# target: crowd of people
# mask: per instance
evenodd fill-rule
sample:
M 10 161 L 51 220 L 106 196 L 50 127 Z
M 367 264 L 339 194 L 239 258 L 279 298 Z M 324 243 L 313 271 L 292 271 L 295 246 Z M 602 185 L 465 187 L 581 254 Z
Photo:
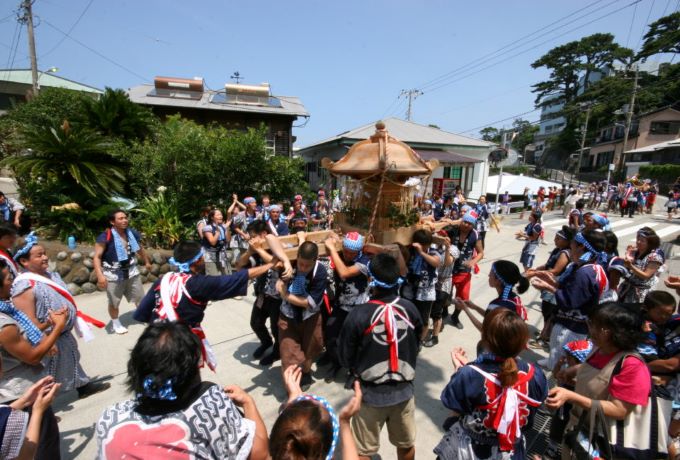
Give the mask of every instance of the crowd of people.
M 357 231 L 339 235 L 329 231 L 322 243 L 308 240 L 308 232 L 332 228 L 334 214 L 342 205 L 336 193 L 329 202 L 323 189 L 309 206 L 298 194 L 287 207 L 266 197 L 238 199 L 235 194 L 228 209 L 206 208 L 196 227 L 197 241 L 179 241 L 169 262 L 175 269 L 157 280 L 144 292 L 138 265 L 151 263 L 124 210 L 116 209 L 109 216 L 109 225 L 96 240 L 94 266 L 98 286 L 106 292 L 112 333 L 128 332 L 118 319 L 122 297 L 135 306 L 133 319 L 148 324 L 129 355 L 127 386 L 133 398 L 107 407 L 96 425 L 98 458 L 160 458 L 180 454 L 195 458 L 308 459 L 342 459 L 369 459 L 378 453 L 384 426 L 399 459 L 414 459 L 416 442 L 415 399 L 419 354 L 437 345 L 447 323 L 451 331 L 465 329 L 460 315 L 466 315 L 473 327 L 465 332 L 479 339 L 474 357 L 460 347 L 451 351 L 452 377 L 441 393 L 441 403 L 451 412 L 443 425 L 440 442 L 430 447 L 437 459 L 527 459 L 526 435 L 539 409 L 552 416 L 550 440 L 542 458 L 644 458 L 663 458 L 680 439 L 680 316 L 676 315 L 677 299 L 669 292 L 656 290 L 666 259 L 653 228 L 641 227 L 633 244 L 621 256 L 607 217 L 599 211 L 602 201 L 569 200 L 581 191 L 539 190 L 535 198 L 525 191 L 526 228 L 515 236 L 526 240 L 518 264 L 507 259 L 491 262 L 487 282 L 495 297 L 486 307 L 471 300 L 472 275 L 479 272 L 489 228 L 501 229 L 484 196 L 473 203 L 458 188 L 452 196 L 415 198 L 421 224 L 407 244 L 378 248 Z M 34 234 L 18 239 L 16 225 L 0 224 L 0 458 L 59 458 L 59 421 L 49 406 L 58 391 L 76 390 L 79 399 L 107 389 L 110 383 L 92 381 L 82 367 L 75 333 L 86 341 L 92 338 L 91 328 L 106 324 L 81 312 L 58 274 L 50 271 L 46 251 Z M 259 343 L 252 356 L 265 368 L 281 361 L 280 381 L 288 395 L 269 431 L 255 400 L 242 389 L 201 380 L 201 366 L 214 370 L 219 363 L 201 324 L 211 301 L 245 296 L 252 283 L 254 296 L 249 323 Z M 313 365 L 325 371 L 325 382 L 343 381 L 354 394 L 339 412 L 322 396 L 311 393 Z M 564 204 L 569 221 L 556 235 L 547 261 L 535 261 L 545 234 L 541 215 L 562 205 L 560 197 L 568 197 Z M 522 296 L 531 288 L 540 291 L 543 325 L 532 337 Z M 622 187 L 626 213 L 638 187 Z M 664 284 L 680 295 L 680 277 L 668 276 Z M 294 235 L 295 256 L 279 236 Z M 526 349 L 543 350 L 548 358 L 538 359 Z M 550 389 L 546 373 L 557 383 Z

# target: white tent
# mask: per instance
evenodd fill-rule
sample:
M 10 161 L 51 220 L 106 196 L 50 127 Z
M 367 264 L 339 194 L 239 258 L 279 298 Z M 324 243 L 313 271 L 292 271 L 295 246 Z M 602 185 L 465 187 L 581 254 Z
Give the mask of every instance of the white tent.
M 514 175 L 504 173 L 501 181 L 501 185 L 499 193 L 504 194 L 507 190 L 510 195 L 522 195 L 526 187 L 528 187 L 531 193 L 535 195 L 541 185 L 542 186 L 547 189 L 549 187 L 556 186 L 561 189 L 561 185 L 560 183 L 529 177 L 522 175 Z M 499 177 L 498 175 L 488 177 L 486 192 L 489 195 L 495 195 L 497 192 Z

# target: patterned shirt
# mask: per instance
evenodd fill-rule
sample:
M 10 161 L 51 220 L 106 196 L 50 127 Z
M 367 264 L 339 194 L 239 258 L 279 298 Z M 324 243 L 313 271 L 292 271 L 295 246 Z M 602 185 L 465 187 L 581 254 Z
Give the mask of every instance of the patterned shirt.
M 143 458 L 147 460 L 202 459 L 225 459 L 244 460 L 249 457 L 255 434 L 255 422 L 243 417 L 229 398 L 219 386 L 213 384 L 186 408 L 161 415 L 143 415 L 136 411 L 137 403 L 132 400 L 117 403 L 105 410 L 96 425 L 98 449 L 97 459 Z

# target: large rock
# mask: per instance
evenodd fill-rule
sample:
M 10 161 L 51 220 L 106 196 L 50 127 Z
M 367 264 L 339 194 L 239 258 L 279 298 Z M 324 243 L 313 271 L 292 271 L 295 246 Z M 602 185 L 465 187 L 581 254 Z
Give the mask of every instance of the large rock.
M 169 264 L 165 263 L 160 266 L 160 274 L 165 274 L 172 270 L 172 268 Z
M 160 273 L 160 265 L 155 263 L 151 265 L 151 269 L 150 271 L 152 275 L 158 276 Z
M 81 287 L 83 293 L 87 294 L 95 292 L 97 290 L 97 286 L 94 284 L 89 282 L 85 282 Z
M 90 271 L 85 267 L 81 267 L 73 270 L 71 272 L 67 277 L 70 282 L 80 285 L 84 283 L 89 282 L 90 276 Z
M 160 253 L 156 252 L 154 253 L 153 253 L 151 258 L 153 263 L 159 265 L 163 264 L 165 262 L 164 258 Z
M 140 266 L 139 267 L 139 271 L 140 275 L 144 276 L 148 275 L 149 271 L 146 267 L 147 266 L 142 265 Z
M 56 266 L 56 272 L 63 278 L 67 276 L 70 272 L 72 269 L 72 263 L 69 261 L 64 260 L 59 262 L 58 262 Z
M 97 277 L 96 272 L 93 270 L 90 274 L 89 281 L 90 283 L 94 283 L 96 284 L 98 280 Z
M 96 252 L 92 251 L 88 254 L 88 256 L 90 259 L 94 259 L 95 255 L 95 253 Z
M 149 283 L 153 283 L 154 282 L 159 278 L 151 273 L 149 276 L 148 274 L 147 280 Z
M 62 261 L 67 259 L 68 255 L 69 254 L 65 251 L 60 251 L 56 256 L 58 261 Z
M 71 254 L 71 260 L 75 262 L 79 262 L 82 258 L 82 253 L 76 251 Z
M 77 284 L 73 283 L 69 283 L 67 286 L 68 289 L 71 294 L 75 296 L 76 295 L 78 295 L 82 293 L 82 289 Z
M 93 260 L 89 258 L 85 258 L 82 263 L 83 263 L 84 266 L 90 269 L 91 269 L 94 267 Z

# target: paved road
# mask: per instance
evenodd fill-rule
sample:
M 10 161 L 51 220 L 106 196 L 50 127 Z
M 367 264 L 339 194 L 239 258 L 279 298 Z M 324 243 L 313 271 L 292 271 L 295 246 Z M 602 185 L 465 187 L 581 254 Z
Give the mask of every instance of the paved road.
M 129 352 L 144 326 L 133 322 L 129 306 L 124 304 L 122 320 L 129 328 L 129 333 L 123 336 L 110 334 L 103 330 L 95 331 L 96 340 L 87 344 L 80 343 L 83 367 L 92 376 L 104 377 L 111 380 L 112 389 L 81 401 L 77 400 L 75 392 L 66 393 L 57 400 L 55 408 L 61 418 L 62 446 L 62 458 L 92 459 L 96 454 L 96 441 L 94 435 L 94 424 L 104 408 L 113 403 L 131 397 L 125 388 L 126 366 Z M 253 298 L 249 296 L 242 299 L 217 302 L 209 305 L 204 326 L 219 360 L 217 372 L 203 371 L 203 379 L 222 384 L 238 384 L 253 395 L 268 427 L 272 426 L 285 393 L 281 383 L 279 362 L 270 369 L 261 368 L 249 357 L 258 344 L 248 325 Z M 441 425 L 448 413 L 439 400 L 439 395 L 450 378 L 452 369 L 448 352 L 455 346 L 462 346 L 473 356 L 480 335 L 462 314 L 465 329 L 461 331 L 449 326 L 443 331 L 438 347 L 423 350 L 417 365 L 416 391 L 417 453 L 419 458 L 432 458 L 432 449 L 442 436 Z M 514 216 L 504 218 L 500 235 L 490 230 L 487 239 L 487 256 L 480 264 L 481 272 L 472 279 L 472 301 L 484 306 L 497 295 L 488 288 L 487 279 L 491 261 L 499 259 L 507 259 L 518 263 L 523 242 L 515 241 L 513 234 L 527 224 Z M 667 221 L 661 216 L 638 216 L 634 219 L 613 217 L 612 222 L 620 241 L 620 252 L 634 239 L 636 230 L 644 225 L 652 226 L 667 241 L 680 232 L 680 220 Z M 318 378 L 310 391 L 325 396 L 337 407 L 349 398 L 349 393 L 343 389 L 341 376 L 335 383 L 327 384 L 322 379 L 324 368 L 316 374 Z M 106 298 L 101 292 L 77 297 L 80 308 L 98 318 L 106 318 Z M 522 296 L 529 311 L 529 322 L 532 328 L 541 327 L 540 302 L 537 291 L 532 289 Z M 555 232 L 565 222 L 557 212 L 545 217 L 546 241 L 551 243 Z M 384 432 L 380 453 L 383 459 L 397 458 Z M 542 244 L 536 259 L 540 264 L 544 262 L 553 246 Z M 680 273 L 678 262 L 671 260 L 671 272 Z M 534 359 L 543 354 L 528 350 L 527 358 Z

